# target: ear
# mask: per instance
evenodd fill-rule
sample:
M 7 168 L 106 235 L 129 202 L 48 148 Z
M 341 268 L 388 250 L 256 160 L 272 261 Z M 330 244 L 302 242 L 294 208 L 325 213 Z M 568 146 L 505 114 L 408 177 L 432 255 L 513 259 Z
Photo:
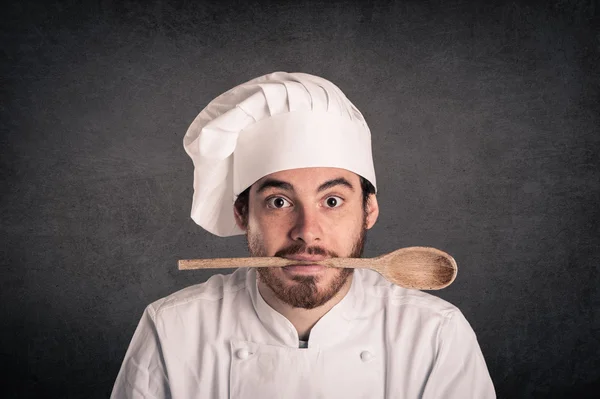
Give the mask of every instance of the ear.
M 378 218 L 379 212 L 379 208 L 376 196 L 375 194 L 369 194 L 367 205 L 366 214 L 365 227 L 368 229 L 372 228 Z
M 238 201 L 235 201 L 234 204 L 233 208 L 234 212 L 234 216 L 236 224 L 242 231 L 246 232 L 247 228 L 248 209 L 244 209 L 245 206 Z

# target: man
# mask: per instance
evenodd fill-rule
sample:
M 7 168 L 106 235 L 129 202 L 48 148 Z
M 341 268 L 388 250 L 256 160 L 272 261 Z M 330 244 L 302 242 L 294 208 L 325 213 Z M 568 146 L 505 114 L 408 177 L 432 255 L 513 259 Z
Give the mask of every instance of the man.
M 237 269 L 232 275 L 213 275 L 207 282 L 179 291 L 148 306 L 134 335 L 112 392 L 114 398 L 495 398 L 494 389 L 473 330 L 457 307 L 429 294 L 392 285 L 374 271 L 330 268 L 303 263 L 333 257 L 361 257 L 367 232 L 375 223 L 379 215 L 369 129 L 361 114 L 334 84 L 316 76 L 278 72 L 246 82 L 217 97 L 199 114 L 186 133 L 184 146 L 194 163 L 194 195 L 191 216 L 197 224 L 219 237 L 245 233 L 251 256 L 278 256 L 298 260 L 301 265 L 278 268 Z

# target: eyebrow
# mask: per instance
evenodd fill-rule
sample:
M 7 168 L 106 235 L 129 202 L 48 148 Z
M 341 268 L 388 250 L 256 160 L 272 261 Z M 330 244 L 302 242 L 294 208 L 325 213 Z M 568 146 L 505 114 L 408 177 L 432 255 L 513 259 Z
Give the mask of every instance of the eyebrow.
M 257 193 L 260 193 L 271 187 L 275 188 L 279 188 L 288 191 L 293 191 L 293 187 L 290 183 L 274 179 L 267 179 L 262 183 L 261 183 L 257 190 Z
M 269 188 L 277 188 L 282 189 L 288 191 L 293 191 L 294 189 L 293 185 L 287 182 L 279 180 L 273 179 L 267 179 L 262 183 L 261 183 L 257 190 L 257 193 L 260 193 L 264 191 Z M 317 192 L 321 192 L 333 187 L 340 185 L 348 187 L 350 190 L 354 191 L 354 188 L 350 182 L 346 179 L 342 177 L 330 180 L 322 184 L 318 187 Z
M 330 180 L 320 185 L 317 191 L 318 192 L 320 192 L 339 185 L 345 186 L 349 188 L 350 190 L 354 191 L 354 188 L 350 182 L 344 178 L 339 178 L 331 180 Z

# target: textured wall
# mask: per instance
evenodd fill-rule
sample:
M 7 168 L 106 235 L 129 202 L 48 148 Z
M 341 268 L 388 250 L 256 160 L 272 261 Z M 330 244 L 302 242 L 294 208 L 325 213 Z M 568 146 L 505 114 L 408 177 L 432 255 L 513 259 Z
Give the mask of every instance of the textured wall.
M 405 246 L 426 245 L 445 249 L 458 259 L 459 277 L 451 287 L 435 293 L 462 309 L 478 336 L 500 398 L 582 397 L 600 388 L 600 299 L 599 288 L 600 232 L 600 73 L 600 6 L 596 1 L 482 2 L 451 1 L 407 2 L 298 2 L 294 5 L 278 5 L 272 2 L 233 2 L 211 5 L 194 2 L 74 1 L 53 2 L 14 1 L 2 10 L 0 178 L 0 263 L 1 369 L 9 397 L 107 398 L 140 315 L 148 303 L 186 286 L 206 280 L 212 272 L 178 272 L 176 262 L 183 258 L 246 255 L 242 237 L 223 239 L 206 234 L 189 219 L 192 190 L 192 164 L 182 148 L 183 135 L 194 117 L 211 99 L 236 84 L 275 70 L 308 72 L 328 78 L 340 86 L 364 114 L 372 130 L 382 216 L 368 238 L 366 256 L 373 256 Z

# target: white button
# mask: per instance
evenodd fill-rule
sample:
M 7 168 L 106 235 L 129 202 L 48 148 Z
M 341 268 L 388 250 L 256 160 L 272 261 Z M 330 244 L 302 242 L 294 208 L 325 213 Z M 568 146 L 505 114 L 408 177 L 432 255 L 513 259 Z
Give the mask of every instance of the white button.
M 369 361 L 373 358 L 373 354 L 368 351 L 363 351 L 360 356 L 362 361 L 365 362 Z
M 249 355 L 249 353 L 247 349 L 241 349 L 237 350 L 236 354 L 239 359 L 246 359 Z

